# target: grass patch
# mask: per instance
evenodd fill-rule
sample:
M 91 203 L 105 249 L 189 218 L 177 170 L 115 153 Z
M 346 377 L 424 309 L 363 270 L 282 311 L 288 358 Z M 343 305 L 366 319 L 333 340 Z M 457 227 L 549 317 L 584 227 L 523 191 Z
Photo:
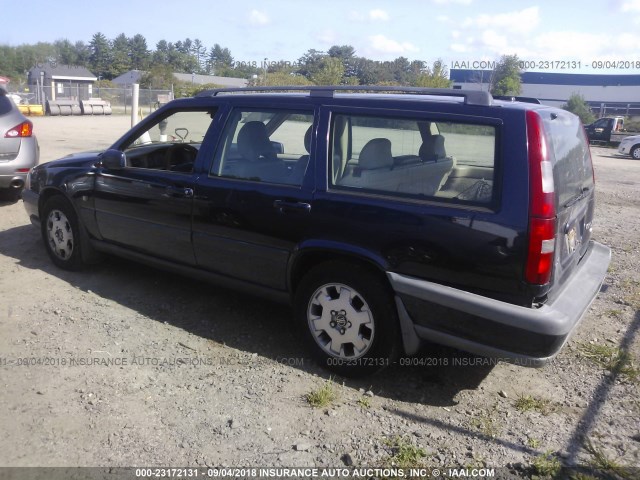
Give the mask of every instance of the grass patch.
M 370 398 L 366 397 L 362 397 L 357 400 L 357 403 L 360 407 L 364 409 L 368 409 L 371 407 L 371 403 Z
M 412 444 L 410 441 L 398 436 L 397 436 L 392 439 L 387 439 L 385 442 L 386 446 L 390 448 L 391 454 L 388 459 L 388 464 L 405 469 L 422 466 L 422 458 L 427 457 L 425 450 Z
M 495 438 L 500 432 L 500 429 L 497 423 L 491 415 L 487 414 L 483 414 L 477 416 L 472 419 L 470 423 L 472 427 L 479 431 L 484 435 L 491 438 Z
M 543 454 L 535 457 L 531 464 L 534 474 L 547 477 L 554 477 L 559 474 L 562 467 L 560 460 L 550 451 L 548 451 Z
M 314 408 L 322 408 L 327 406 L 334 402 L 337 398 L 337 394 L 333 380 L 330 377 L 323 385 L 307 394 L 306 397 L 307 402 Z
M 630 305 L 635 309 L 640 308 L 640 282 L 633 280 L 624 280 L 622 283 L 622 288 L 628 291 L 628 295 L 623 298 L 626 303 Z
M 531 448 L 535 448 L 535 449 L 539 448 L 541 444 L 540 440 L 537 439 L 532 437 L 529 437 L 527 440 L 527 445 Z
M 604 313 L 608 316 L 611 317 L 619 318 L 623 315 L 623 311 L 618 309 L 611 309 Z
M 600 471 L 616 475 L 622 478 L 632 478 L 631 472 L 627 471 L 627 469 L 614 460 L 610 459 L 603 450 L 598 448 L 588 439 L 586 439 L 584 446 L 585 451 L 592 457 L 590 463 L 592 467 Z
M 631 354 L 625 350 L 613 346 L 582 343 L 578 345 L 578 350 L 582 356 L 588 359 L 594 363 L 611 372 L 625 377 L 630 380 L 637 381 L 640 379 L 640 368 L 637 367 Z
M 547 415 L 553 411 L 551 407 L 551 402 L 547 399 L 542 399 L 534 397 L 530 395 L 520 396 L 515 402 L 515 408 L 521 412 L 536 411 L 541 413 Z

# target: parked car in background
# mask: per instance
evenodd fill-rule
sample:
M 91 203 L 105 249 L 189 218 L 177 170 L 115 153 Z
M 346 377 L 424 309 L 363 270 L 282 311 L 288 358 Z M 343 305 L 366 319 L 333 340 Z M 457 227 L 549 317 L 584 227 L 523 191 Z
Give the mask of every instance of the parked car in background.
M 39 156 L 39 146 L 36 137 L 33 133 L 33 124 L 20 112 L 15 104 L 9 97 L 5 89 L 0 86 L 0 193 L 4 193 L 14 198 L 18 198 L 25 184 L 25 180 L 30 169 L 38 164 Z
M 633 159 L 640 160 L 640 135 L 634 135 L 623 138 L 619 145 L 618 149 L 618 153 L 631 156 Z
M 370 373 L 394 362 L 400 354 L 415 354 L 423 339 L 475 353 L 533 366 L 543 364 L 559 352 L 599 291 L 609 263 L 610 249 L 591 239 L 595 204 L 593 168 L 587 139 L 578 117 L 562 109 L 510 100 L 496 100 L 484 91 L 406 88 L 347 86 L 206 91 L 196 97 L 172 101 L 139 123 L 105 152 L 77 154 L 33 168 L 23 196 L 28 217 L 39 227 L 51 261 L 62 268 L 75 270 L 107 253 L 290 304 L 303 341 L 321 364 L 345 376 Z

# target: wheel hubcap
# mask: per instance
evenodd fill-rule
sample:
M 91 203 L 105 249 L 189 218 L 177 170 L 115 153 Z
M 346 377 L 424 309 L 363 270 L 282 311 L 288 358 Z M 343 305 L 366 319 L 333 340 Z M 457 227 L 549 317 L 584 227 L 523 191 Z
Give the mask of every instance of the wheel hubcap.
M 64 213 L 59 210 L 52 210 L 49 214 L 46 225 L 48 242 L 52 252 L 59 258 L 63 260 L 67 260 L 72 256 L 74 245 L 74 240 L 73 233 L 70 222 Z
M 371 346 L 374 338 L 374 325 L 373 316 L 368 305 L 364 299 L 357 291 L 350 287 L 342 284 L 326 284 L 316 290 L 309 303 L 307 316 L 309 328 L 317 343 L 323 351 L 333 357 L 348 359 L 355 359 L 365 355 Z

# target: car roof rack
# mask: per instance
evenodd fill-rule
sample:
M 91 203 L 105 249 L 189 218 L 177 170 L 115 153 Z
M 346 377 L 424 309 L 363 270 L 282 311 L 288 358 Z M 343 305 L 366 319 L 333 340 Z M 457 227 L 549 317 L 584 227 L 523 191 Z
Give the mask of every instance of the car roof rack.
M 454 97 L 464 97 L 464 104 L 488 106 L 491 105 L 492 97 L 489 92 L 476 90 L 411 87 L 391 86 L 353 86 L 342 85 L 338 86 L 289 86 L 226 88 L 207 90 L 198 93 L 195 97 L 203 97 L 216 96 L 220 94 L 230 93 L 273 92 L 309 92 L 310 96 L 315 97 L 319 97 L 330 98 L 334 97 L 336 92 L 369 92 L 392 93 L 400 93 Z

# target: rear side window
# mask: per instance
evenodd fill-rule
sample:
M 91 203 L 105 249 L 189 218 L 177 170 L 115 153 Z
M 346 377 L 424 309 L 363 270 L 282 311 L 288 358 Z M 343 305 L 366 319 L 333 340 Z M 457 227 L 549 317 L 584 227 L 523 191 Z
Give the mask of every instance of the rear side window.
M 593 173 L 588 143 L 582 126 L 578 117 L 567 112 L 555 110 L 551 112 L 543 111 L 538 112 L 542 117 L 551 154 L 550 158 L 554 165 L 554 181 L 560 207 L 564 205 L 586 189 L 591 189 L 593 185 Z
M 335 115 L 333 120 L 331 137 L 332 161 L 330 184 L 336 188 L 369 193 L 422 198 L 427 197 L 451 202 L 485 204 L 491 203 L 495 194 L 493 185 L 496 162 L 496 130 L 494 126 L 408 118 L 396 118 L 369 116 Z
M 3 94 L 0 94 L 0 115 L 4 115 L 8 113 L 12 110 L 13 106 L 13 105 L 10 99 Z

